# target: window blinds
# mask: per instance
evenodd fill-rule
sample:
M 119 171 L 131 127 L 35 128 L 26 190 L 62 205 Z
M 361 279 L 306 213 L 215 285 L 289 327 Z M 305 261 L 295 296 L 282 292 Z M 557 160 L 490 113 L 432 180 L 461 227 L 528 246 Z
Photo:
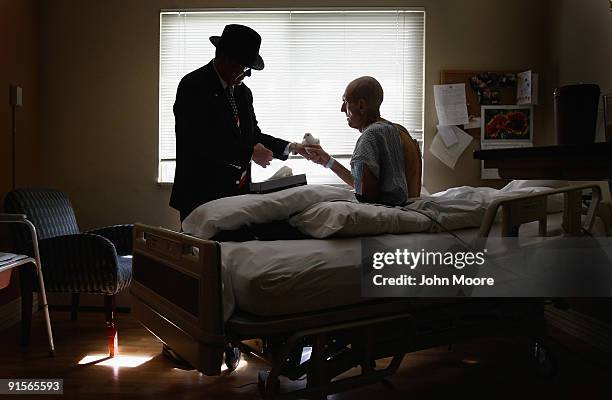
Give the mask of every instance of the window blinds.
M 304 132 L 310 132 L 321 141 L 322 147 L 332 155 L 351 156 L 359 132 L 347 126 L 345 115 L 340 112 L 342 94 L 348 82 L 360 76 L 369 75 L 379 80 L 384 90 L 384 99 L 381 109 L 381 116 L 405 126 L 418 141 L 422 139 L 423 121 L 424 49 L 424 11 L 406 10 L 339 10 L 327 11 L 163 11 L 160 15 L 160 59 L 159 132 L 160 182 L 173 182 L 175 149 L 173 105 L 179 80 L 186 74 L 209 62 L 214 56 L 215 47 L 209 41 L 210 36 L 221 34 L 225 25 L 231 23 L 249 25 L 262 36 L 261 55 L 265 63 L 264 71 L 253 71 L 253 76 L 244 80 L 254 94 L 254 109 L 261 129 L 265 133 L 291 141 L 301 141 Z M 309 175 L 322 175 L 321 166 L 295 160 L 296 165 L 303 165 Z M 261 169 L 254 168 L 254 180 L 263 175 Z M 329 181 L 320 177 L 319 181 Z

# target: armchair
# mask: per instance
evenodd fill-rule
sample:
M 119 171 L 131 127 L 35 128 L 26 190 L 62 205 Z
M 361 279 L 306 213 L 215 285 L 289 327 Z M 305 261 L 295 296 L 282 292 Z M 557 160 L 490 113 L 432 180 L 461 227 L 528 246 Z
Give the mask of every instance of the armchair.
M 38 243 L 41 261 L 45 266 L 43 273 L 47 292 L 63 292 L 72 293 L 72 306 L 71 319 L 76 321 L 80 293 L 100 294 L 104 296 L 108 349 L 110 357 L 114 356 L 117 333 L 115 321 L 115 295 L 129 286 L 132 278 L 132 225 L 119 225 L 81 233 L 78 227 L 73 209 L 67 196 L 63 192 L 52 189 L 30 188 L 13 190 L 5 197 L 5 211 L 12 213 L 25 214 L 34 225 L 38 233 Z M 38 289 L 30 271 L 20 270 L 22 285 L 22 308 L 31 310 L 32 296 L 26 294 Z M 32 254 L 32 242 L 24 230 L 16 228 L 11 230 L 20 253 Z M 31 321 L 31 311 L 22 321 L 22 341 L 28 343 Z

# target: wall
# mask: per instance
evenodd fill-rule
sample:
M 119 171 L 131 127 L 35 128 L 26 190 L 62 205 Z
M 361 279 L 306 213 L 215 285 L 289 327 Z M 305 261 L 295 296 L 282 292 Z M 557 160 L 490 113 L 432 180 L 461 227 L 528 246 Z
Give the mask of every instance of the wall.
M 0 198 L 4 198 L 7 192 L 11 190 L 12 183 L 12 111 L 9 101 L 9 88 L 11 84 L 19 84 L 23 89 L 23 107 L 16 108 L 16 182 L 17 186 L 25 186 L 35 184 L 39 181 L 40 163 L 39 138 L 39 102 L 38 13 L 36 0 L 21 0 L 19 1 L 0 1 L 0 61 L 0 120 Z
M 119 1 L 46 0 L 42 4 L 42 129 L 45 183 L 65 190 L 72 198 L 81 228 L 135 221 L 178 228 L 178 214 L 167 206 L 171 187 L 157 185 L 158 107 L 158 67 L 159 9 L 166 8 L 240 7 L 246 4 L 250 7 L 383 6 L 424 6 L 426 10 L 426 57 L 425 146 L 427 150 L 435 132 L 436 119 L 431 86 L 438 83 L 441 69 L 516 70 L 534 69 L 542 74 L 542 94 L 552 91 L 548 81 L 551 71 L 549 40 L 549 1 L 516 0 L 496 1 L 485 0 L 357 1 L 336 0 L 331 3 L 327 1 L 197 1 L 141 0 Z M 473 143 L 453 171 L 425 152 L 425 183 L 430 192 L 451 186 L 481 184 L 479 164 L 472 159 L 471 154 L 478 144 Z M 548 143 L 550 134 L 548 127 L 550 102 L 546 99 L 536 112 L 536 133 L 539 142 Z
M 578 2 L 570 0 L 560 0 L 555 9 L 555 14 L 553 30 L 555 39 L 553 44 L 555 51 L 553 61 L 553 65 L 557 86 L 581 83 L 594 83 L 599 85 L 602 93 L 612 95 L 612 15 L 607 0 L 585 0 Z M 600 115 L 598 127 L 598 139 L 603 141 L 603 131 L 602 116 Z M 580 21 L 588 21 L 588 30 L 585 24 Z
M 12 189 L 12 108 L 9 102 L 9 88 L 11 84 L 19 84 L 23 89 L 23 107 L 17 108 L 15 116 L 17 129 L 16 150 L 16 185 L 21 186 L 36 185 L 39 181 L 40 158 L 38 126 L 39 116 L 38 44 L 38 20 L 36 0 L 23 0 L 17 1 L 1 0 L 0 6 L 0 202 L 4 199 L 6 193 Z M 11 287 L 0 292 L 0 307 L 18 296 L 17 283 L 14 278 Z M 3 224 L 0 228 L 0 251 L 11 251 L 11 246 L 7 227 Z
M 425 117 L 426 125 L 426 149 L 435 135 L 436 116 L 431 86 L 439 81 L 439 71 L 445 69 L 507 71 L 532 69 L 540 74 L 540 104 L 535 107 L 534 124 L 534 140 L 537 145 L 552 143 L 552 87 L 550 81 L 551 70 L 550 55 L 550 2 L 546 1 L 443 1 L 427 2 L 428 15 L 427 36 L 427 92 Z M 479 140 L 474 140 L 458 162 L 454 170 L 450 170 L 429 153 L 425 152 L 425 171 L 424 184 L 431 192 L 462 185 L 479 186 L 485 185 L 489 186 L 502 185 L 503 181 L 480 181 L 480 164 L 472 159 L 472 151 L 479 149 Z
M 581 83 L 594 83 L 599 85 L 602 93 L 612 94 L 612 13 L 609 9 L 608 0 L 583 0 L 579 2 L 571 0 L 559 0 L 555 8 L 553 29 L 554 35 L 554 40 L 552 44 L 555 50 L 553 60 L 557 86 Z M 572 309 L 596 318 L 612 325 L 612 315 L 610 311 L 612 304 L 612 299 L 572 299 L 571 303 Z M 603 129 L 598 129 L 599 140 L 602 140 Z M 598 128 L 602 127 L 600 116 Z

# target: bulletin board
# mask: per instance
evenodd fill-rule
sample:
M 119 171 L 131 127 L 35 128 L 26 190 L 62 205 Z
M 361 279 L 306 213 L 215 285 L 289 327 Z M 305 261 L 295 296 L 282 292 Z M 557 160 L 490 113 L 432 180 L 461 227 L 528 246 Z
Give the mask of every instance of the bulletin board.
M 468 112 L 468 116 L 473 117 L 480 117 L 481 105 L 478 99 L 478 94 L 472 87 L 471 82 L 471 78 L 484 73 L 494 74 L 499 76 L 512 74 L 516 75 L 519 71 L 497 71 L 441 70 L 440 84 L 447 84 L 464 83 L 466 91 L 466 100 Z M 515 105 L 517 100 L 516 97 L 516 85 L 512 86 L 505 86 L 499 87 L 499 101 L 498 105 Z M 480 127 L 464 130 L 470 135 L 480 140 L 481 131 Z

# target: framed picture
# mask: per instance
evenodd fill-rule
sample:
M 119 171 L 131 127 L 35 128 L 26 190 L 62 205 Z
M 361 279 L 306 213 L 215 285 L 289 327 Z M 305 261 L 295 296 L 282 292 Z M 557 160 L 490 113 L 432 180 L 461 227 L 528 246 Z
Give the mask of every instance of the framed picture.
M 481 106 L 481 141 L 483 145 L 488 143 L 492 144 L 507 145 L 517 145 L 531 143 L 533 139 L 533 107 L 529 106 L 504 105 Z

